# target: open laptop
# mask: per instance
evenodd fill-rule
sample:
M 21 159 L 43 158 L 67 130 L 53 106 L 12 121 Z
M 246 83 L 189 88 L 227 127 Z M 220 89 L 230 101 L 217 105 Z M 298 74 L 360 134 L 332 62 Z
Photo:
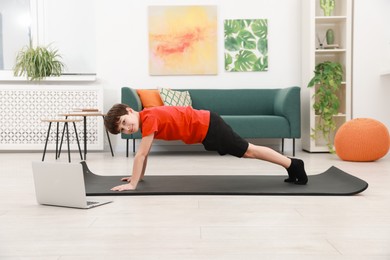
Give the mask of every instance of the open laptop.
M 112 202 L 112 201 L 87 201 L 82 165 L 78 163 L 48 162 L 32 162 L 33 175 L 34 179 L 37 202 L 40 204 L 87 209 Z

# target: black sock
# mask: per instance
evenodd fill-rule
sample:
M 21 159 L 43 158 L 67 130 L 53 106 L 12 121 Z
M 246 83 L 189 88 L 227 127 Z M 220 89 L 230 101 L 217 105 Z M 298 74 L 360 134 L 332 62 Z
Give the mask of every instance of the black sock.
M 285 179 L 285 182 L 292 182 L 299 185 L 305 185 L 308 181 L 307 175 L 304 168 L 304 163 L 303 161 L 299 159 L 291 158 L 291 164 L 289 168 L 287 169 L 289 177 L 288 179 Z
M 288 175 L 289 177 L 283 181 L 290 183 L 294 183 L 297 179 L 294 171 L 292 170 L 293 160 L 294 159 L 290 158 L 291 159 L 291 163 L 289 168 L 287 168 Z

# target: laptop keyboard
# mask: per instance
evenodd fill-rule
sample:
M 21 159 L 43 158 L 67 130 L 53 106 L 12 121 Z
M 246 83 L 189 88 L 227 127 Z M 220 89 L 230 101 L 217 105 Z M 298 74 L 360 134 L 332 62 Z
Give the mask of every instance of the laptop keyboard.
M 87 201 L 87 206 L 98 204 L 100 202 L 92 201 Z

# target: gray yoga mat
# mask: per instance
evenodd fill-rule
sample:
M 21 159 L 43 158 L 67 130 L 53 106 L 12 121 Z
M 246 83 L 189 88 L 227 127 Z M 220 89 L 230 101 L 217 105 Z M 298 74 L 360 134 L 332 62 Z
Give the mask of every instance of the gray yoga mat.
M 283 182 L 287 176 L 241 175 L 198 175 L 166 176 L 145 176 L 143 181 L 138 183 L 137 190 L 131 191 L 116 192 L 109 190 L 113 187 L 125 183 L 120 181 L 120 179 L 127 176 L 105 176 L 92 173 L 85 162 L 82 162 L 87 195 L 94 196 L 147 195 L 294 195 L 311 196 L 315 195 L 330 196 L 338 196 L 353 195 L 364 191 L 369 186 L 366 182 L 343 171 L 333 166 L 321 174 L 308 176 L 309 180 L 308 185 L 297 185 Z

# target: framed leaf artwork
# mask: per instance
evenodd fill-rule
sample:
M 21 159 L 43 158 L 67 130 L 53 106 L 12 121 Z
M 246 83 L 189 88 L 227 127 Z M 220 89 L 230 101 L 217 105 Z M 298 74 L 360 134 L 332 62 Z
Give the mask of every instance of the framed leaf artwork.
M 224 20 L 224 35 L 225 53 L 224 57 L 225 65 L 225 70 L 231 72 L 263 71 L 268 71 L 268 41 L 267 37 L 268 33 L 268 24 L 267 19 L 237 19 L 235 20 Z
M 148 11 L 149 43 L 149 71 L 151 75 L 192 75 L 217 74 L 217 10 L 216 6 L 149 6 Z

